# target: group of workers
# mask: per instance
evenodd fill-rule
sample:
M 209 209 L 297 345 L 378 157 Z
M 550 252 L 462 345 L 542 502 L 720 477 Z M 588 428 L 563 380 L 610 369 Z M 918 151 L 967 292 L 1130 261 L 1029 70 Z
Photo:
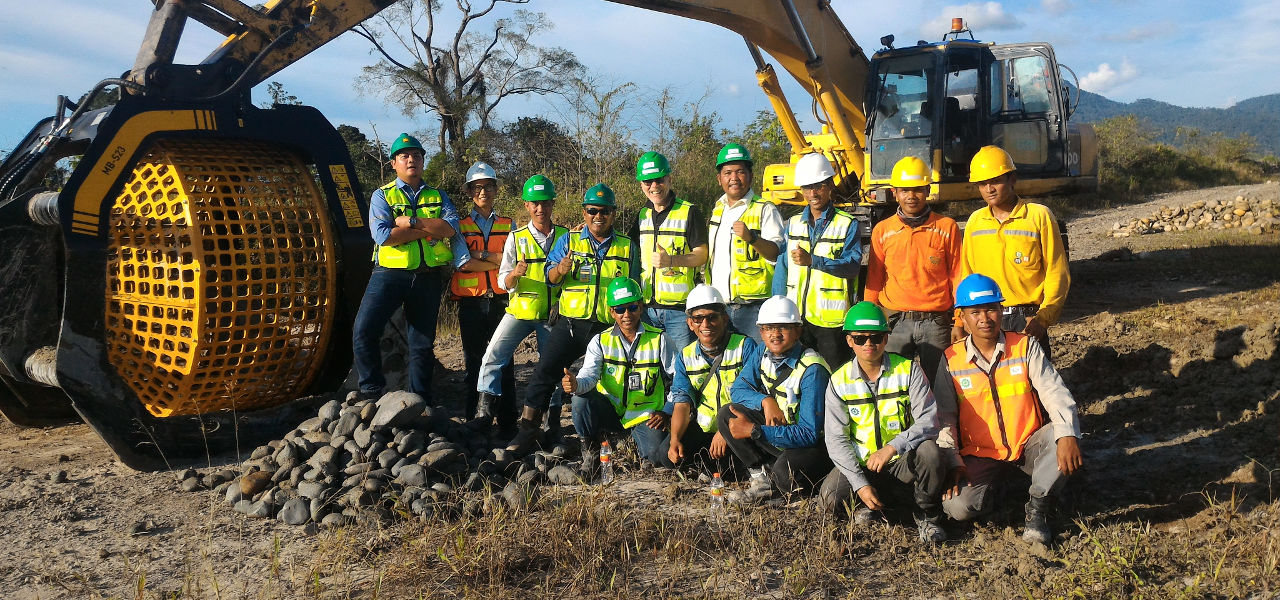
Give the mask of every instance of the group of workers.
M 578 474 L 586 482 L 597 477 L 602 440 L 629 433 L 641 458 L 669 468 L 692 464 L 749 480 L 730 500 L 755 503 L 802 493 L 816 494 L 823 506 L 864 523 L 887 511 L 914 515 L 922 542 L 944 541 L 943 514 L 962 522 L 990 512 L 1014 469 L 1031 476 L 1023 539 L 1046 544 L 1052 539 L 1046 516 L 1065 480 L 1082 465 L 1075 401 L 1050 362 L 1047 328 L 1058 320 L 1069 285 L 1068 263 L 1056 220 L 1047 208 L 1016 196 L 1016 167 L 1006 151 L 990 145 L 974 155 L 969 173 L 986 203 L 961 230 L 953 219 L 933 212 L 927 202 L 933 173 L 918 157 L 903 158 L 891 172 L 897 213 L 875 225 L 871 234 L 864 299 L 855 303 L 863 255 L 859 220 L 833 205 L 835 169 L 822 153 L 805 154 L 795 165 L 794 179 L 808 206 L 789 220 L 752 191 L 753 162 L 746 147 L 730 143 L 719 151 L 714 169 L 723 193 L 707 216 L 671 189 L 671 165 L 659 152 L 644 153 L 636 164 L 636 179 L 645 201 L 627 234 L 615 230 L 616 192 L 600 182 L 581 196 L 582 225 L 570 229 L 552 222 L 556 185 L 542 174 L 529 177 L 521 190 L 528 221 L 522 228 L 494 211 L 498 177 L 489 165 L 477 161 L 464 176 L 472 211 L 461 218 L 445 194 L 423 182 L 424 150 L 415 138 L 402 133 L 389 152 L 398 179 L 374 191 L 369 211 L 377 261 L 355 322 L 354 345 L 361 397 L 378 398 L 385 388 L 378 342 L 394 310 L 404 306 L 409 348 L 408 389 L 433 403 L 433 340 L 444 285 L 457 303 L 469 394 L 467 416 L 510 442 L 506 449 L 521 455 L 560 441 L 561 406 L 567 396 L 582 455 Z M 512 370 L 514 350 L 532 332 L 537 336 L 539 362 L 518 403 Z

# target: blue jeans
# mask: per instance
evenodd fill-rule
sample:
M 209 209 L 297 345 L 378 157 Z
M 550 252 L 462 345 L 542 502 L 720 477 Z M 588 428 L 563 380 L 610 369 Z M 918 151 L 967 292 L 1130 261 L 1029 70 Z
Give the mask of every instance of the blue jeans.
M 760 308 L 763 302 L 757 302 L 748 304 L 731 304 L 727 306 L 727 312 L 733 328 L 739 333 L 753 339 L 758 343 L 762 343 L 762 339 L 756 322 Z
M 667 344 L 677 353 L 694 341 L 694 336 L 688 327 L 685 313 L 681 310 L 668 308 L 651 307 L 646 309 L 646 319 L 649 324 L 663 329 Z
M 613 405 L 605 395 L 594 389 L 572 397 L 572 420 L 579 437 L 587 443 L 598 443 L 602 441 L 606 433 L 621 433 L 625 431 Z M 647 423 L 641 423 L 629 429 L 632 438 L 635 442 L 640 456 L 651 460 L 666 433 L 650 428 Z
M 353 351 L 360 393 L 377 397 L 385 391 L 386 381 L 383 373 L 380 341 L 387 324 L 397 309 L 403 306 L 407 325 L 408 359 L 408 390 L 423 397 L 429 404 L 433 404 L 432 382 L 434 371 L 434 344 L 437 319 L 444 285 L 442 272 L 438 269 L 415 271 L 374 267 L 353 325 Z
M 521 320 L 508 313 L 503 316 L 486 348 L 479 373 L 477 391 L 501 397 L 504 393 L 516 394 L 514 389 L 506 390 L 502 389 L 502 370 L 513 362 L 514 353 L 519 344 L 531 333 L 535 333 L 540 353 L 545 349 L 550 329 L 545 321 Z M 551 406 L 562 406 L 563 392 L 557 388 L 550 402 Z

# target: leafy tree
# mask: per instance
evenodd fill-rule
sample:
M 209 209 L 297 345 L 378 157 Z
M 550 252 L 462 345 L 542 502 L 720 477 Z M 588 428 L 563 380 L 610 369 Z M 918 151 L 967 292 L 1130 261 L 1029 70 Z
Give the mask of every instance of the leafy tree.
M 290 94 L 280 82 L 276 81 L 272 81 L 267 84 L 266 91 L 270 100 L 259 103 L 260 108 L 270 108 L 274 105 L 301 105 L 302 103 L 297 96 Z
M 339 134 L 345 141 L 359 180 L 366 192 L 370 192 L 375 187 L 390 179 L 391 171 L 386 155 L 389 149 L 386 145 L 375 139 L 371 139 L 358 128 L 350 125 L 342 124 L 337 127 Z

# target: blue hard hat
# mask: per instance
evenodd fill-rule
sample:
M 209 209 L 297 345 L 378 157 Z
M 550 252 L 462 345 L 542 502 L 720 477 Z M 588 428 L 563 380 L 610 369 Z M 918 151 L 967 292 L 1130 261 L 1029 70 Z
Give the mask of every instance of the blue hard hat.
M 964 278 L 959 284 L 956 291 L 955 307 L 960 308 L 1002 303 L 1004 298 L 998 284 L 990 277 L 975 273 Z

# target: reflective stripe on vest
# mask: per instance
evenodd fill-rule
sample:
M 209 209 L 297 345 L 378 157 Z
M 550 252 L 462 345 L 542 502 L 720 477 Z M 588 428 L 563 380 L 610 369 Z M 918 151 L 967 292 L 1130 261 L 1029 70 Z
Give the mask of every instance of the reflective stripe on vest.
M 795 424 L 795 410 L 799 403 L 799 390 L 800 382 L 806 370 L 813 365 L 820 365 L 829 371 L 828 365 L 815 350 L 805 349 L 795 368 L 789 372 L 785 372 L 785 363 L 779 363 L 780 368 L 775 368 L 772 361 L 762 355 L 760 363 L 761 380 L 765 387 L 767 393 L 774 398 L 782 412 L 788 424 Z
M 495 217 L 488 238 L 470 214 L 459 221 L 459 231 L 472 254 L 477 255 L 482 251 L 486 251 L 493 255 L 501 256 L 507 235 L 511 232 L 512 219 L 504 217 Z M 485 296 L 490 290 L 494 294 L 504 294 L 508 293 L 497 285 L 497 270 L 478 272 L 464 272 L 456 269 L 451 278 L 450 293 L 456 297 L 472 297 Z
M 1043 409 L 1029 379 L 1026 361 L 1027 337 L 1021 334 L 1005 331 L 1005 349 L 989 372 L 979 369 L 966 359 L 964 340 L 947 348 L 944 353 L 958 399 L 959 445 L 961 454 L 1010 461 L 1018 460 L 1022 455 L 1026 442 L 1044 423 Z
M 667 209 L 665 219 L 660 227 L 654 224 L 655 212 L 647 206 L 642 208 L 638 218 L 639 244 L 642 273 L 642 288 L 645 301 L 668 305 L 683 304 L 694 284 L 696 269 L 689 267 L 672 267 L 660 269 L 653 263 L 653 255 L 660 246 L 668 254 L 674 256 L 684 254 L 691 250 L 686 234 L 689 224 L 691 205 L 677 198 L 672 206 Z
M 423 238 L 394 246 L 377 246 L 374 257 L 377 265 L 384 267 L 414 270 L 421 266 L 436 267 L 451 263 L 453 256 L 449 239 L 427 242 Z M 424 219 L 442 218 L 443 210 L 443 200 L 438 190 L 426 188 L 418 195 L 422 203 L 414 204 L 393 181 L 381 187 L 393 217 L 408 216 Z
M 530 224 L 513 232 L 517 262 L 522 260 L 529 264 L 525 274 L 518 278 L 514 289 L 509 298 L 509 302 L 506 312 L 521 320 L 545 321 L 549 317 L 551 305 L 558 300 L 558 288 L 547 283 L 545 273 L 546 251 L 537 241 L 530 229 Z M 553 232 L 547 239 L 547 248 L 554 244 L 556 239 L 568 232 L 567 228 L 553 225 Z
M 716 433 L 716 416 L 721 407 L 730 403 L 730 388 L 740 373 L 745 359 L 744 346 L 745 335 L 731 333 L 718 367 L 713 374 L 711 367 L 712 363 L 699 350 L 699 344 L 696 340 L 682 350 L 682 359 L 686 374 L 694 391 L 693 400 L 696 404 L 696 417 L 698 425 L 706 433 Z
M 569 236 L 569 252 L 573 262 L 573 270 L 562 280 L 558 311 L 563 317 L 592 320 L 608 323 L 612 322 L 605 292 L 613 278 L 630 276 L 630 257 L 631 239 L 615 232 L 603 259 L 598 257 L 589 240 L 583 239 L 578 231 L 570 231 Z
M 886 353 L 884 357 L 884 367 L 873 391 L 862 376 L 856 360 L 848 362 L 831 377 L 831 384 L 834 392 L 844 403 L 849 416 L 849 421 L 845 429 L 860 463 L 864 464 L 870 455 L 881 448 L 914 422 L 910 408 L 909 390 L 912 360 L 896 354 Z M 898 459 L 896 454 L 891 461 Z
M 768 298 L 771 294 L 772 278 L 775 266 L 765 259 L 751 246 L 737 236 L 730 233 L 732 249 L 729 280 L 730 295 L 729 302 L 753 301 Z M 746 210 L 739 219 L 756 235 L 760 234 L 763 218 L 764 202 L 753 196 Z M 709 238 L 715 240 L 724 212 L 725 204 L 717 201 L 709 223 Z M 709 256 L 708 265 L 714 264 L 714 242 L 709 247 Z M 732 222 L 725 225 L 731 228 Z
M 599 334 L 603 357 L 601 372 L 596 389 L 606 396 L 613 405 L 623 427 L 629 429 L 646 421 L 654 412 L 662 409 L 665 403 L 665 384 L 661 353 L 662 330 L 643 323 L 643 329 L 638 334 L 629 360 L 620 332 L 616 326 Z
M 808 266 L 804 267 L 789 263 L 787 267 L 787 296 L 797 301 L 802 316 L 808 323 L 821 327 L 839 327 L 843 325 L 845 315 L 850 305 L 851 291 L 856 290 L 858 283 L 856 277 L 851 281 Z M 842 210 L 834 209 L 832 217 L 814 245 L 810 247 L 809 224 L 803 212 L 794 216 L 789 220 L 787 230 L 787 249 L 801 248 L 813 255 L 831 259 L 839 258 L 844 249 L 845 236 L 857 224 L 852 216 Z

